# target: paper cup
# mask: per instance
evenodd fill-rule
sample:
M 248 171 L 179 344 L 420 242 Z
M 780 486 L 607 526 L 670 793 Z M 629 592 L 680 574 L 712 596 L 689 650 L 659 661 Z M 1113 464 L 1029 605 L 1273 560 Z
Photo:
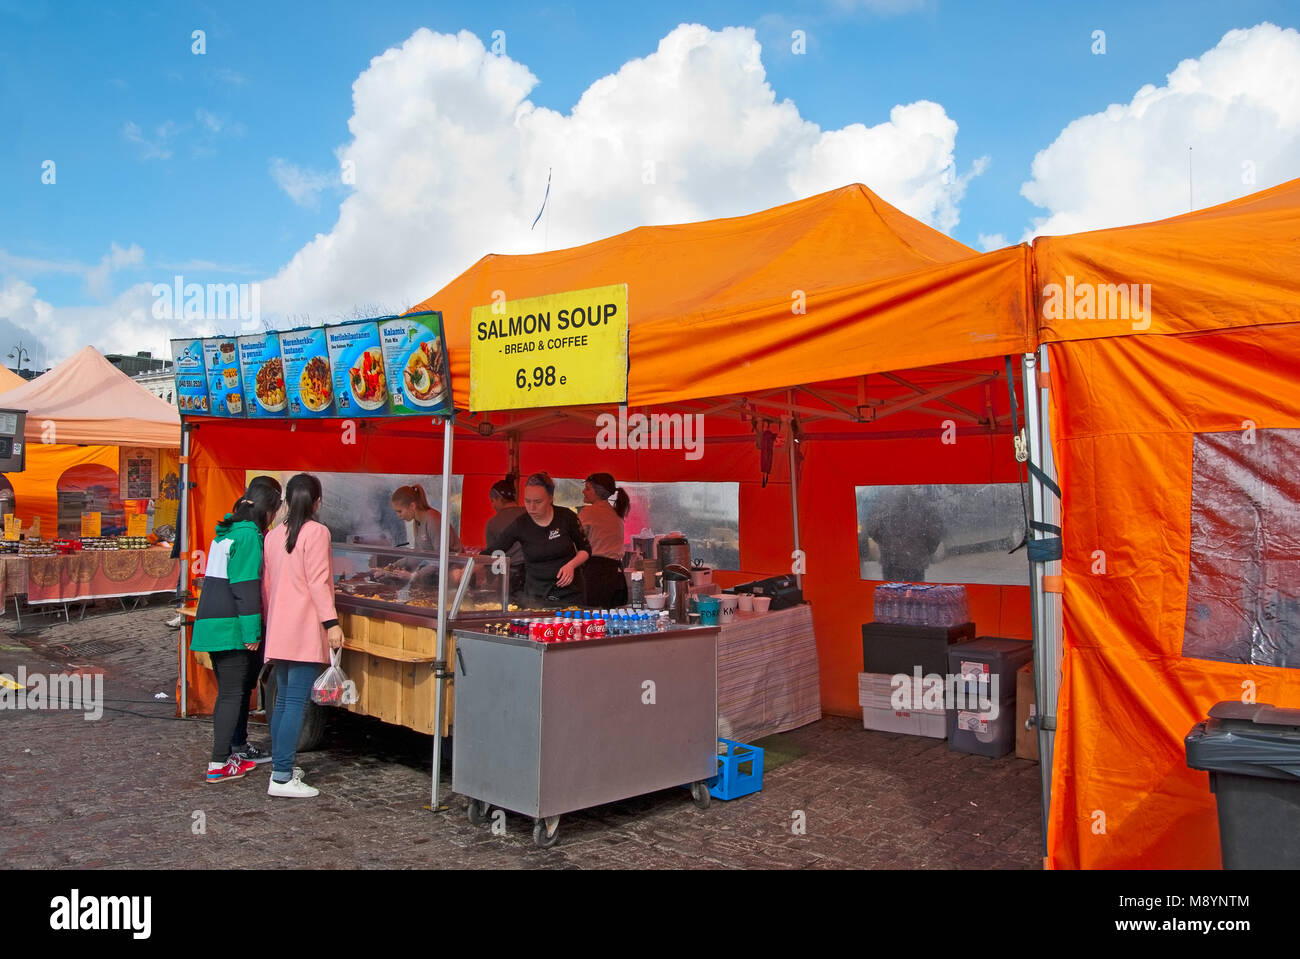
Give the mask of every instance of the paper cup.
M 765 613 L 769 611 L 771 601 L 771 597 L 763 596 L 754 596 L 752 599 L 754 612 Z
M 754 609 L 754 598 L 752 594 L 742 593 L 738 595 L 738 609 L 741 611 L 752 612 Z

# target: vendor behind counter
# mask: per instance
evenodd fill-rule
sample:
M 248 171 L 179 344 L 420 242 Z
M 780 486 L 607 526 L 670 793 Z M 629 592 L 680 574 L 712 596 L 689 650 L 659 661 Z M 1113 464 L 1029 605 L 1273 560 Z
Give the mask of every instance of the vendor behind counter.
M 590 557 L 591 547 L 577 515 L 572 510 L 553 504 L 554 482 L 547 473 L 535 473 L 528 478 L 524 493 L 524 514 L 519 516 L 486 545 L 486 552 L 507 551 L 517 544 L 521 547 L 525 562 L 524 597 L 527 606 L 558 607 L 581 604 L 583 597 L 583 576 L 581 568 Z

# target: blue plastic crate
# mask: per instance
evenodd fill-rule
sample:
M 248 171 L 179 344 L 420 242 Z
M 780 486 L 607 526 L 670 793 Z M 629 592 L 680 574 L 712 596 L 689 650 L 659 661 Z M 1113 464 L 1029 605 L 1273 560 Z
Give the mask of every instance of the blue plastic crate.
M 719 774 L 708 781 L 709 791 L 713 797 L 722 800 L 730 800 L 759 791 L 762 787 L 763 759 L 764 752 L 762 748 L 726 739 L 719 738 L 719 742 L 727 746 L 726 752 L 718 756 Z M 748 773 L 743 770 L 744 766 L 750 767 Z

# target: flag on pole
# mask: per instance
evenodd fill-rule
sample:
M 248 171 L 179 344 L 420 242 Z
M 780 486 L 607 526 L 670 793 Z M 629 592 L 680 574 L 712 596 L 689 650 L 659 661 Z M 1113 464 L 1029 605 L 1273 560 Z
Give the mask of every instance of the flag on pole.
M 548 168 L 548 178 L 547 185 L 542 206 L 529 230 L 535 228 L 536 224 L 540 219 L 545 208 L 549 195 L 549 191 L 551 180 L 551 168 Z

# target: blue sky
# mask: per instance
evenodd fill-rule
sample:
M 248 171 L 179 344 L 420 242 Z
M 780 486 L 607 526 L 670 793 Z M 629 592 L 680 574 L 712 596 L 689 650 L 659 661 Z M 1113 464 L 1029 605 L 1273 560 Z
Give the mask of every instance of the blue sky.
M 965 191 L 938 206 L 926 209 L 925 190 L 911 182 L 914 212 L 972 247 L 1020 240 L 1036 221 L 1105 225 L 1129 207 L 1041 208 L 1021 196 L 1036 154 L 1050 147 L 1074 121 L 1129 102 L 1146 83 L 1161 87 L 1181 60 L 1203 57 L 1229 32 L 1267 22 L 1294 29 L 1300 12 L 1293 2 L 989 3 L 902 0 L 675 4 L 316 3 L 312 4 L 66 3 L 0 0 L 0 116 L 6 147 L 0 154 L 0 280 L 8 283 L 0 315 L 38 338 L 43 324 L 70 326 L 105 349 L 127 349 L 133 328 L 124 292 L 181 273 L 200 282 L 253 282 L 278 277 L 313 238 L 334 236 L 336 249 L 357 232 L 340 214 L 350 189 L 333 181 L 341 148 L 364 141 L 348 123 L 367 124 L 353 101 L 353 84 L 381 53 L 403 45 L 421 26 L 441 35 L 470 31 L 488 48 L 503 30 L 506 57 L 537 78 L 525 99 L 564 118 L 593 83 L 654 51 L 681 23 L 751 28 L 762 47 L 761 65 L 777 103 L 789 99 L 802 122 L 828 130 L 887 123 L 895 106 L 931 100 L 956 127 L 949 153 Z M 396 307 L 503 243 L 480 229 L 431 255 L 429 272 L 401 290 L 359 282 L 330 290 L 332 301 L 303 303 L 312 316 L 377 300 Z M 1261 158 L 1257 181 L 1235 188 L 1237 157 L 1207 160 L 1205 196 L 1215 202 L 1297 176 L 1295 132 L 1285 117 L 1265 128 L 1240 162 Z M 582 241 L 656 217 L 630 209 L 611 219 L 584 221 L 572 191 L 555 190 L 558 240 Z M 675 199 L 656 208 L 708 216 L 736 214 L 793 198 L 786 186 L 741 197 Z M 1223 140 L 1215 128 L 1190 119 L 1147 132 L 1134 148 L 1163 151 L 1186 165 L 1187 144 Z M 482 162 L 478 150 L 449 147 L 436 159 L 443 183 Z M 427 185 L 414 201 L 451 224 L 468 213 Z M 1125 151 L 1121 130 L 1103 158 L 1137 198 L 1152 193 L 1114 155 Z M 468 68 L 462 79 L 444 77 L 417 95 L 455 100 L 483 71 Z M 510 214 L 530 218 L 542 196 L 531 184 L 513 184 Z M 1043 196 L 1069 197 L 1072 187 L 1064 162 L 1040 185 Z M 519 163 L 558 170 L 560 183 L 570 161 L 560 147 Z M 378 193 L 358 219 L 383 236 L 377 217 L 395 201 Z M 275 165 L 313 184 L 295 199 Z M 478 184 L 472 207 L 492 213 L 491 185 Z M 279 309 L 287 313 L 303 287 L 284 281 Z M 140 348 L 158 348 L 159 329 L 139 329 Z M 66 353 L 74 337 L 49 338 L 52 353 Z M 56 183 L 42 184 L 42 163 L 55 161 Z M 806 34 L 806 54 L 790 50 L 795 29 Z M 1105 31 L 1105 55 L 1094 54 L 1094 30 Z M 203 29 L 206 53 L 193 53 L 195 29 Z M 782 184 L 816 181 L 782 173 Z M 384 155 L 383 132 L 373 150 Z M 691 160 L 676 161 L 691 176 Z

